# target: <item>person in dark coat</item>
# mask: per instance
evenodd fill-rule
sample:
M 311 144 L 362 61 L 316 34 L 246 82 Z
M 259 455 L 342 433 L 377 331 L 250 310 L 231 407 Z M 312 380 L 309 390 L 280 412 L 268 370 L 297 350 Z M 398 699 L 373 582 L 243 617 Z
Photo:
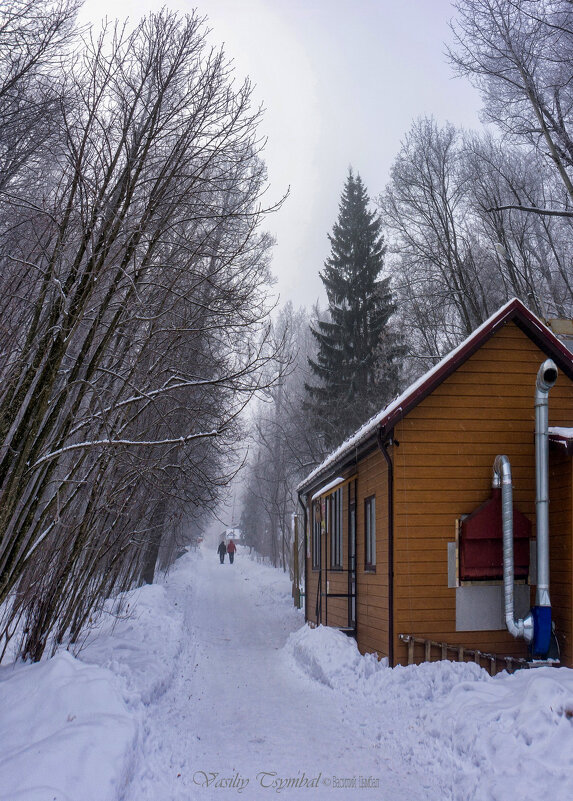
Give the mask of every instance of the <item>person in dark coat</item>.
M 233 564 L 235 552 L 236 552 L 236 547 L 233 540 L 231 539 L 227 547 L 227 552 L 229 555 L 229 559 L 231 564 Z
M 220 563 L 222 564 L 224 563 L 225 555 L 227 551 L 227 546 L 226 548 L 225 540 L 222 540 L 218 547 L 217 551 L 219 555 L 220 559 Z

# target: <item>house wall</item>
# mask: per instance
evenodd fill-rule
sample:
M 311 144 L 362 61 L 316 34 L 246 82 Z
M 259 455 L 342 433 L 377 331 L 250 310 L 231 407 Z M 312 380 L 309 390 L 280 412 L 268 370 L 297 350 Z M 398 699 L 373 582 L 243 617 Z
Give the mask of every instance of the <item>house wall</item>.
M 319 572 L 312 567 L 312 533 L 313 529 L 312 504 L 308 502 L 306 508 L 307 523 L 306 534 L 305 576 L 305 612 L 306 620 L 314 624 L 321 623 L 316 614 L 316 606 L 318 586 L 318 580 Z
M 328 583 L 327 591 L 328 595 L 323 600 L 323 621 L 331 626 L 344 627 L 348 626 L 348 566 L 349 562 L 348 543 L 348 483 L 341 486 L 343 497 L 343 512 L 342 519 L 343 523 L 342 550 L 343 561 L 341 570 L 333 569 L 330 562 L 331 556 L 331 532 L 329 527 L 324 538 L 327 570 L 324 574 Z M 337 594 L 342 594 L 346 597 L 336 597 Z
M 312 502 L 308 502 L 307 513 L 310 524 L 307 534 L 308 540 L 306 567 L 307 618 L 311 623 L 342 627 L 348 627 L 348 580 L 349 558 L 348 535 L 348 486 L 351 481 L 347 481 L 321 496 L 319 500 L 330 498 L 336 490 L 342 489 L 343 497 L 343 509 L 342 513 L 343 531 L 342 570 L 331 569 L 331 544 L 330 529 L 328 525 L 321 537 L 321 566 L 320 570 L 312 568 L 312 531 L 313 525 Z M 317 596 L 319 589 L 319 577 L 322 573 L 320 590 L 322 594 L 320 614 L 316 616 Z M 342 593 L 345 597 L 335 597 Z
M 377 652 L 381 658 L 389 655 L 389 597 L 388 566 L 388 520 L 387 465 L 381 453 L 377 450 L 361 461 L 358 470 L 357 497 L 357 643 L 361 652 Z M 376 500 L 376 572 L 365 571 L 365 499 L 373 495 Z
M 573 527 L 572 511 L 573 495 L 573 482 L 572 459 L 566 455 L 564 449 L 551 447 L 549 463 L 550 500 L 549 513 L 550 548 L 550 596 L 553 608 L 553 616 L 563 664 L 573 666 Z
M 527 656 L 524 640 L 516 640 L 506 631 L 457 632 L 455 625 L 456 589 L 448 587 L 447 564 L 447 544 L 455 539 L 455 519 L 472 511 L 490 496 L 493 460 L 497 454 L 507 454 L 511 462 L 516 506 L 535 523 L 534 391 L 537 371 L 545 356 L 514 323 L 509 323 L 499 331 L 396 426 L 394 436 L 400 445 L 394 447 L 394 662 L 407 663 L 407 646 L 398 638 L 401 633 L 501 654 Z M 573 384 L 561 373 L 549 396 L 550 425 L 570 425 L 573 421 Z

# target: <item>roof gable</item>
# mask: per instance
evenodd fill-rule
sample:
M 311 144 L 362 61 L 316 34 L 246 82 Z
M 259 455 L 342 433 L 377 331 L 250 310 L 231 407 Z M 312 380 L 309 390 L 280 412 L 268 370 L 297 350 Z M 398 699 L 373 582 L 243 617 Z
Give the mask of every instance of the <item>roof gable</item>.
M 308 490 L 330 470 L 338 468 L 340 462 L 348 457 L 350 453 L 376 437 L 387 435 L 395 425 L 463 364 L 490 339 L 500 328 L 512 321 L 543 351 L 554 360 L 558 368 L 573 381 L 573 355 L 537 317 L 525 307 L 519 299 L 515 298 L 503 306 L 479 327 L 457 347 L 448 354 L 437 364 L 423 375 L 392 402 L 369 420 L 334 451 L 298 485 L 297 492 Z

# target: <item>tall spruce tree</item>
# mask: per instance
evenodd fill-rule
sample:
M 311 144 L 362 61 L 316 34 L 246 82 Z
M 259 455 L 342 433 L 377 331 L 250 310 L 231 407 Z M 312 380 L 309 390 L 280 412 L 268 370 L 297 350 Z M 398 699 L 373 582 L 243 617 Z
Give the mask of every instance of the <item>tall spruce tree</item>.
M 317 360 L 308 359 L 318 382 L 305 385 L 309 398 L 307 406 L 315 418 L 315 426 L 323 436 L 325 447 L 330 448 L 339 443 L 388 402 L 396 391 L 399 378 L 398 357 L 402 350 L 387 322 L 395 309 L 388 277 L 380 278 L 384 263 L 385 248 L 380 216 L 369 210 L 369 197 L 360 176 L 350 169 L 340 201 L 338 218 L 329 237 L 331 252 L 320 275 L 326 290 L 328 302 L 327 319 L 319 320 L 316 327 L 311 329 L 318 345 Z

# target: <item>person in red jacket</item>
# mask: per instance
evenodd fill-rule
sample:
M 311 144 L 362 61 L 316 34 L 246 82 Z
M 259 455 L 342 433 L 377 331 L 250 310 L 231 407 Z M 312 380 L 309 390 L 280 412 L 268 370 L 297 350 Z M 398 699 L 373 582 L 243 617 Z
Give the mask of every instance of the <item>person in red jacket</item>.
M 228 544 L 227 547 L 227 552 L 229 555 L 229 559 L 231 564 L 233 564 L 234 559 L 234 555 L 236 551 L 236 547 L 233 540 L 231 539 Z

